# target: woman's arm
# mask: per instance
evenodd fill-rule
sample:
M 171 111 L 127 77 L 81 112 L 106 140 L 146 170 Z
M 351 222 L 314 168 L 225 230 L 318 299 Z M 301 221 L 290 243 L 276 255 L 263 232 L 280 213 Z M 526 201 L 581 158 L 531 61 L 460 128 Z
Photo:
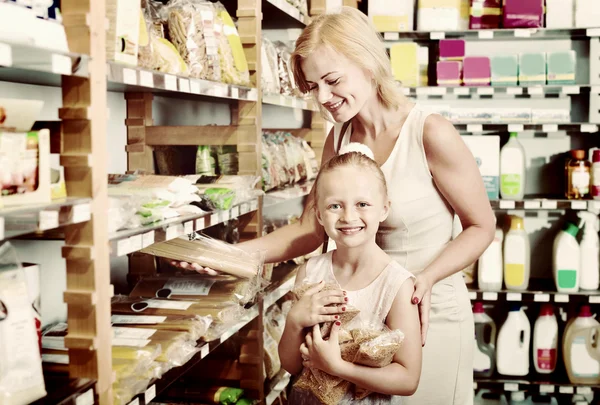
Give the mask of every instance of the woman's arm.
M 247 251 L 255 251 L 260 250 L 266 252 L 265 261 L 268 263 L 286 261 L 315 251 L 324 241 L 324 232 L 322 226 L 318 223 L 314 210 L 314 189 L 308 195 L 303 213 L 299 221 L 293 224 L 285 226 L 265 236 L 238 244 L 237 246 Z M 333 127 L 328 136 L 324 146 L 322 158 L 322 164 L 334 155 Z

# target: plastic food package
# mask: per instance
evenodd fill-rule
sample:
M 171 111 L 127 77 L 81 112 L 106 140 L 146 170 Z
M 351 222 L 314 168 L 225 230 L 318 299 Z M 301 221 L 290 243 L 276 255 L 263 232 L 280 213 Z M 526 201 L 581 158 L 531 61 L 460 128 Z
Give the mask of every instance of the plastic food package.
M 250 84 L 249 70 L 246 58 L 238 31 L 231 17 L 225 8 L 220 2 L 215 2 L 214 6 L 216 14 L 215 29 L 218 39 L 218 48 L 221 70 L 221 80 L 226 83 L 241 85 L 246 86 Z
M 0 403 L 4 405 L 15 405 L 25 403 L 30 403 L 46 395 L 39 348 L 38 335 L 36 329 L 34 314 L 29 297 L 25 272 L 21 267 L 16 251 L 10 242 L 5 242 L 0 247 Z
M 185 238 L 176 238 L 166 242 L 155 244 L 147 248 L 141 250 L 140 252 L 178 261 L 184 261 L 194 263 L 238 277 L 251 279 L 256 277 L 261 272 L 264 261 L 264 255 L 260 252 L 248 253 L 234 246 L 221 241 L 208 238 L 207 237 L 197 236 L 195 240 L 189 240 Z
M 168 19 L 169 37 L 188 67 L 190 77 L 218 81 L 220 74 L 219 62 L 216 56 L 217 47 L 214 31 L 214 13 L 210 4 L 199 0 L 194 1 L 186 0 L 175 0 L 168 4 Z
M 189 333 L 190 339 L 196 341 L 202 337 L 208 330 L 212 322 L 212 316 L 203 317 L 195 315 L 181 315 L 159 316 L 131 315 L 111 315 L 111 324 L 114 326 L 124 326 L 145 329 L 150 329 L 174 331 L 181 331 Z
M 302 95 L 296 87 L 293 74 L 291 68 L 290 60 L 292 51 L 290 47 L 281 41 L 273 42 L 278 55 L 278 73 L 280 81 L 280 93 L 282 94 L 301 97 Z
M 376 338 L 366 341 L 361 344 L 356 358 L 354 362 L 366 366 L 380 368 L 389 365 L 392 361 L 394 356 L 400 348 L 405 335 L 400 330 L 395 330 L 382 334 Z
M 242 203 L 259 197 L 259 196 L 264 194 L 260 190 L 256 190 L 256 186 L 260 180 L 260 176 L 244 175 L 217 175 L 213 176 L 199 175 L 189 175 L 184 177 L 195 183 L 195 185 L 198 189 L 199 192 L 206 195 L 206 190 L 213 188 L 233 190 L 235 196 L 232 202 L 232 205 L 238 205 Z
M 278 344 L 268 332 L 264 330 L 263 334 L 264 352 L 265 356 L 264 361 L 265 365 L 265 369 L 267 378 L 271 379 L 275 377 L 280 370 L 281 366 L 280 360 L 278 352 Z
M 263 37 L 262 42 L 261 57 L 262 69 L 261 76 L 263 92 L 267 93 L 280 94 L 281 88 L 278 71 L 278 56 L 274 44 L 268 39 Z
M 301 375 L 294 385 L 294 388 L 304 390 L 312 393 L 323 405 L 337 405 L 345 396 L 350 389 L 351 385 L 349 382 L 342 380 L 331 388 L 326 390 L 321 381 L 317 380 L 312 372 L 308 369 L 304 369 Z M 337 378 L 335 377 L 328 376 L 331 378 Z
M 266 312 L 266 323 L 265 325 L 266 329 L 272 338 L 278 343 L 281 341 L 282 336 L 284 332 L 286 319 L 278 305 L 274 305 Z
M 229 405 L 236 404 L 244 394 L 244 390 L 239 388 L 225 387 L 213 387 L 201 393 L 197 398 L 198 401 L 202 403 L 206 402 L 206 403 L 222 405 Z

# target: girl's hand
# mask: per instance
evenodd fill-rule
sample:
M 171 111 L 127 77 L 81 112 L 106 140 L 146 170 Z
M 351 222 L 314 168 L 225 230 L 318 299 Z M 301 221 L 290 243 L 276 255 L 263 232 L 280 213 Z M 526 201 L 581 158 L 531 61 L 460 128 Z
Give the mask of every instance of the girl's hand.
M 416 275 L 415 287 L 412 299 L 412 304 L 419 304 L 419 311 L 421 327 L 421 332 L 422 346 L 425 346 L 427 336 L 429 319 L 429 314 L 431 306 L 431 297 L 432 283 L 423 273 Z
M 201 266 L 197 263 L 182 262 L 176 261 L 171 261 L 170 264 L 175 267 L 185 270 L 192 271 L 202 274 L 213 275 L 217 275 L 221 273 L 210 268 Z
M 303 366 L 307 368 L 317 369 L 334 376 L 337 375 L 338 371 L 343 367 L 344 361 L 341 356 L 341 351 L 338 339 L 338 333 L 341 323 L 337 320 L 332 327 L 330 337 L 326 340 L 323 339 L 321 334 L 319 325 L 314 325 L 312 333 L 306 334 L 306 342 L 302 344 L 300 349 L 303 359 Z
M 288 315 L 288 322 L 290 322 L 298 328 L 303 328 L 312 327 L 320 323 L 329 322 L 334 322 L 339 318 L 339 314 L 343 313 L 346 307 L 334 306 L 327 306 L 333 304 L 347 304 L 347 299 L 345 292 L 338 290 L 321 291 L 325 285 L 323 281 L 317 285 L 308 290 L 298 302 L 293 305 Z

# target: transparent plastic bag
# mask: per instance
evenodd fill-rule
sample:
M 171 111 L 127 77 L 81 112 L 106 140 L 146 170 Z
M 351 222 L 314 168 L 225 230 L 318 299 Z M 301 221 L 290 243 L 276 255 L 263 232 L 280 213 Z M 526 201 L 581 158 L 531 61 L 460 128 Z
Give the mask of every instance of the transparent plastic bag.
M 351 385 L 349 382 L 340 379 L 335 383 L 336 376 L 335 378 L 324 373 L 331 380 L 330 384 L 325 385 L 319 380 L 315 376 L 310 370 L 304 369 L 301 375 L 294 385 L 294 389 L 298 389 L 306 391 L 312 394 L 324 405 L 337 405 L 345 396 L 350 389 Z M 307 404 L 310 402 L 298 401 L 293 403 Z
M 268 332 L 273 339 L 278 343 L 280 342 L 284 332 L 286 319 L 278 305 L 274 305 L 267 311 L 265 319 L 266 320 L 265 327 Z
M 273 338 L 267 331 L 263 331 L 263 338 L 265 358 L 264 357 L 265 369 L 267 378 L 272 379 L 277 375 L 281 368 L 281 364 L 278 352 L 278 343 Z
M 261 73 L 262 85 L 263 91 L 266 93 L 280 94 L 281 89 L 278 71 L 278 58 L 276 49 L 272 42 L 263 36 L 262 40 L 261 59 L 263 69 Z
M 355 363 L 371 367 L 381 368 L 391 364 L 394 356 L 397 353 L 401 346 L 404 338 L 404 333 L 399 330 L 395 330 L 393 331 L 388 331 L 373 339 L 368 340 L 360 344 L 360 348 L 354 361 Z
M 238 31 L 233 20 L 225 8 L 219 1 L 214 4 L 216 15 L 215 29 L 218 39 L 218 50 L 220 59 L 221 73 L 221 80 L 225 83 L 241 85 L 246 86 L 250 84 L 249 70 L 246 58 Z
M 181 331 L 189 333 L 190 339 L 197 342 L 207 331 L 213 321 L 211 316 L 202 317 L 197 315 L 181 315 L 159 316 L 129 315 L 111 315 L 111 324 L 114 326 L 123 326 L 144 329 L 151 329 L 173 331 Z

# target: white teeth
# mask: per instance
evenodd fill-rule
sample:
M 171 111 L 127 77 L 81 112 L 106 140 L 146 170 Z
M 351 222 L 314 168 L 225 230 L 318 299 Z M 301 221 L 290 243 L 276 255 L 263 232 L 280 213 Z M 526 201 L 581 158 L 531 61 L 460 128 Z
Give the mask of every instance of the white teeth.
M 335 110 L 341 106 L 343 102 L 343 100 L 339 102 L 330 106 L 329 109 L 331 110 Z

